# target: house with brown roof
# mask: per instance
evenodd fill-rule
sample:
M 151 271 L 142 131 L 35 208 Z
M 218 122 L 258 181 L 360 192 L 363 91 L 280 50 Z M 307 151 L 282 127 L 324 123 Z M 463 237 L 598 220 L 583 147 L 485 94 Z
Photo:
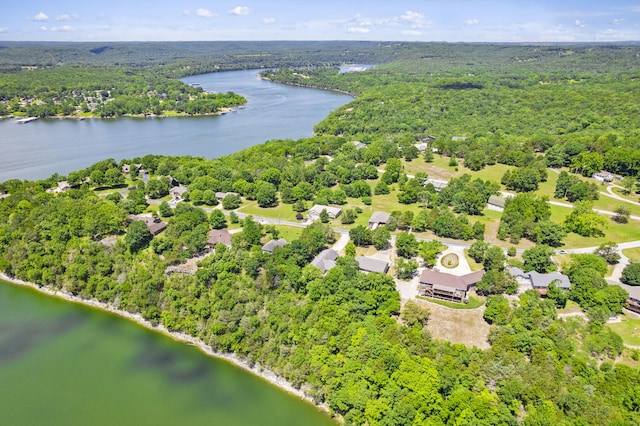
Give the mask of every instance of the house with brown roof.
M 214 249 L 217 244 L 223 244 L 230 247 L 231 245 L 231 234 L 225 229 L 214 229 L 208 232 L 208 238 L 206 245 L 206 247 L 210 249 Z
M 485 273 L 483 270 L 460 276 L 440 272 L 435 270 L 425 269 L 422 273 L 419 280 L 419 295 L 461 303 L 467 300 L 468 292 L 481 280 Z
M 152 235 L 156 235 L 163 231 L 168 225 L 159 218 L 145 215 L 130 215 L 131 220 L 136 221 L 144 221 Z

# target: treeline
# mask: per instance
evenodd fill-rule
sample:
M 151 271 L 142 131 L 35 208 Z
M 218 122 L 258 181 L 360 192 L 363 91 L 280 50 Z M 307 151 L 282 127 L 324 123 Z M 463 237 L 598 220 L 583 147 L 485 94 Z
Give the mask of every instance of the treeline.
M 126 115 L 181 113 L 192 115 L 214 113 L 224 108 L 245 104 L 247 100 L 235 93 L 217 94 L 207 94 L 200 88 L 195 88 L 172 78 L 168 78 L 159 69 L 146 69 L 142 71 L 121 67 L 53 67 L 42 69 L 29 69 L 0 76 L 0 115 L 17 114 L 43 117 L 59 115 L 65 116 L 72 115 L 90 114 L 103 117 L 112 117 Z

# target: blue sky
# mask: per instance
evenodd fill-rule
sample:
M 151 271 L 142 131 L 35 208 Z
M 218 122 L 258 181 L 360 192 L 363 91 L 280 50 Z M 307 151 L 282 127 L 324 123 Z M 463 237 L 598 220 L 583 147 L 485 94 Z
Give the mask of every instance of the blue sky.
M 500 42 L 530 41 L 535 42 L 607 41 L 640 40 L 640 1 L 608 0 L 555 0 L 511 0 L 422 0 L 321 0 L 225 1 L 187 0 L 183 1 L 113 0 L 105 1 L 27 0 L 9 2 L 3 6 L 0 16 L 0 40 L 85 41 L 274 40 L 370 40 Z

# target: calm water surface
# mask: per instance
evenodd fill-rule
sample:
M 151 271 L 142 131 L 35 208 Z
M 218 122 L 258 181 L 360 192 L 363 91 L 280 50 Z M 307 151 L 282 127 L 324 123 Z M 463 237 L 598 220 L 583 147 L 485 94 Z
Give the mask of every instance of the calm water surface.
M 46 296 L 27 288 L 13 286 L 0 281 L 0 425 L 209 425 L 240 426 L 333 425 L 331 419 L 314 407 L 223 361 L 206 356 L 193 347 L 185 345 L 114 315 Z
M 288 86 L 260 80 L 256 70 L 248 70 L 197 75 L 182 80 L 188 83 L 198 83 L 207 91 L 223 92 L 232 91 L 245 96 L 249 102 L 244 107 L 222 116 L 160 118 L 149 119 L 137 118 L 69 120 L 49 119 L 18 125 L 11 119 L 0 120 L 0 182 L 10 179 L 44 179 L 55 173 L 66 175 L 71 171 L 81 169 L 106 158 L 113 158 L 117 161 L 150 154 L 203 156 L 209 158 L 223 156 L 272 139 L 296 139 L 313 136 L 313 126 L 326 117 L 331 111 L 352 100 L 350 96 L 324 91 Z

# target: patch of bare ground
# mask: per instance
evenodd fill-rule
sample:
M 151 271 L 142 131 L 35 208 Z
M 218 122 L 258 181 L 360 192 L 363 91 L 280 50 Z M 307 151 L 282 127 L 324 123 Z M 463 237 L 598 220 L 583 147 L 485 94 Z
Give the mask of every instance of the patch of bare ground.
M 455 344 L 463 344 L 468 347 L 476 347 L 480 349 L 488 349 L 490 346 L 487 340 L 489 334 L 490 326 L 483 318 L 484 306 L 477 309 L 469 310 L 456 310 L 448 308 L 420 299 L 415 299 L 416 303 L 420 303 L 429 308 L 430 312 L 430 316 L 427 325 L 429 331 L 434 339 L 445 340 Z

